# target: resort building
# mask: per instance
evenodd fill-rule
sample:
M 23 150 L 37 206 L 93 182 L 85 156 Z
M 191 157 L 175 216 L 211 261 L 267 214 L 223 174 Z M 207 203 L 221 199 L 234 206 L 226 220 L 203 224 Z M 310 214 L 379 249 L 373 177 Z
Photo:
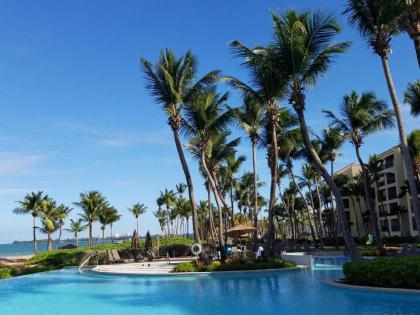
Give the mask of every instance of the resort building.
M 381 165 L 380 178 L 378 182 L 378 187 L 372 186 L 372 196 L 374 199 L 375 210 L 377 214 L 383 236 L 413 236 L 417 235 L 417 228 L 411 204 L 411 196 L 407 193 L 403 193 L 406 189 L 406 173 L 400 146 L 396 146 L 378 155 L 382 162 Z M 360 194 L 348 193 L 343 192 L 343 196 L 347 217 L 350 222 L 353 237 L 363 237 L 368 233 L 372 233 L 372 226 L 368 215 L 363 189 Z M 341 174 L 345 175 L 353 181 L 361 176 L 361 165 L 352 163 L 336 172 L 336 174 Z

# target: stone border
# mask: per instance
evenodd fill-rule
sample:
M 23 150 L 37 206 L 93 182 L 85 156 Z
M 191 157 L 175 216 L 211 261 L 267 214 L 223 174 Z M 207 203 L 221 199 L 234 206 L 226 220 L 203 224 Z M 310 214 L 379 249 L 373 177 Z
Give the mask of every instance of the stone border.
M 196 276 L 203 276 L 229 274 L 247 273 L 268 272 L 291 271 L 303 270 L 310 269 L 306 266 L 295 266 L 297 267 L 279 268 L 264 269 L 244 270 L 224 271 L 202 272 L 179 272 L 157 273 L 125 273 L 113 272 L 99 271 L 91 269 L 88 271 L 94 274 L 106 275 L 115 276 L 154 276 L 152 277 L 161 276 L 189 276 L 187 275 Z
M 359 285 L 346 284 L 341 281 L 342 280 L 331 280 L 325 281 L 326 284 L 337 288 L 347 289 L 361 291 L 375 292 L 386 293 L 409 294 L 410 295 L 420 295 L 420 290 L 416 289 L 393 288 L 365 286 Z

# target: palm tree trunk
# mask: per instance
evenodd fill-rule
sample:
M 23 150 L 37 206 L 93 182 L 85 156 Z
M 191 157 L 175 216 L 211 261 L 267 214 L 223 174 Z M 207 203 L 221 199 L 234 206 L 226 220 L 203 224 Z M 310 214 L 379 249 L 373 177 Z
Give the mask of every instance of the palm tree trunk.
M 272 144 L 271 152 L 271 178 L 270 195 L 268 220 L 269 218 L 268 245 L 267 244 L 268 252 L 268 256 L 273 256 L 274 254 L 275 228 L 274 223 L 274 211 L 276 196 L 276 189 L 278 173 L 278 167 L 277 162 L 278 158 L 278 154 L 277 137 L 275 121 L 273 118 L 271 124 Z
M 37 252 L 37 248 L 36 231 L 36 216 L 33 216 L 33 245 L 34 253 L 36 256 Z
M 62 234 L 62 227 L 60 227 L 59 232 L 59 236 L 56 243 L 57 245 L 57 247 L 60 243 Z
M 93 241 L 92 228 L 92 224 L 93 223 L 89 222 L 89 238 L 88 242 L 89 246 L 92 246 L 93 245 Z
M 350 198 L 352 202 L 352 207 L 354 212 L 355 218 L 356 229 L 359 240 L 360 240 L 361 236 L 359 226 L 357 213 L 356 206 L 353 196 L 350 196 Z
M 52 242 L 51 237 L 51 233 L 48 229 L 47 245 L 48 252 L 49 251 L 53 250 L 52 249 Z
M 206 187 L 208 195 L 208 202 L 209 216 L 210 234 L 214 242 L 216 239 L 215 230 L 213 213 L 212 209 L 211 198 L 211 189 L 209 180 L 207 180 L 207 187 Z
M 343 236 L 352 261 L 356 261 L 361 259 L 360 255 L 358 251 L 355 243 L 351 235 L 351 232 L 348 223 L 346 219 L 343 200 L 339 189 L 326 169 L 319 157 L 311 142 L 306 124 L 305 118 L 304 116 L 303 107 L 297 107 L 296 105 L 295 109 L 297 113 L 301 131 L 302 136 L 305 146 L 307 149 L 312 161 L 322 175 L 324 179 L 330 187 L 334 195 L 336 201 L 338 216 L 340 223 Z
M 76 233 L 74 234 L 76 242 L 76 246 L 79 247 L 79 244 L 78 233 Z
M 233 228 L 234 224 L 234 209 L 233 192 L 233 182 L 231 179 L 230 192 L 231 209 L 231 225 Z
M 320 241 L 321 239 L 321 244 L 323 244 L 323 237 L 325 237 L 325 233 L 323 220 L 322 215 L 322 201 L 320 192 L 319 188 L 319 184 L 316 178 L 314 180 L 317 193 L 317 195 L 319 202 L 318 216 L 319 222 L 320 236 L 321 234 Z
M 113 223 L 110 224 L 111 239 L 112 245 L 114 243 L 113 230 Z
M 334 197 L 332 191 L 331 192 L 331 208 L 333 216 L 333 222 L 335 229 L 334 238 L 335 236 L 335 246 L 337 247 L 339 246 L 338 235 L 339 229 L 337 228 L 338 224 L 337 212 L 336 211 L 334 204 Z M 330 164 L 330 175 L 333 179 L 334 177 L 334 161 L 335 160 L 331 159 Z
M 194 238 L 197 243 L 201 242 L 198 228 L 197 211 L 194 190 L 192 180 L 189 169 L 187 164 L 182 146 L 180 142 L 178 130 L 172 129 L 176 146 L 181 163 L 183 169 L 187 184 L 188 188 L 189 197 L 192 209 L 192 216 L 193 228 Z
M 413 166 L 411 160 L 410 154 L 408 149 L 408 145 L 404 122 L 402 115 L 400 106 L 394 84 L 392 78 L 388 60 L 386 56 L 381 56 L 381 59 L 390 96 L 393 104 L 397 122 L 400 140 L 400 144 L 405 167 L 408 182 L 411 195 L 412 206 L 417 226 L 418 234 L 417 238 L 420 238 L 420 203 L 414 175 Z
M 138 215 L 136 218 L 137 223 L 136 227 L 136 231 L 139 238 L 139 224 Z
M 371 196 L 370 195 L 370 188 L 368 179 L 368 175 L 365 164 L 363 162 L 360 155 L 359 146 L 355 146 L 356 155 L 360 165 L 361 165 L 362 171 L 362 180 L 364 188 L 367 207 L 369 213 L 372 220 L 373 226 L 374 235 L 376 239 L 377 243 L 377 246 L 380 250 L 383 247 L 381 233 L 379 225 L 379 222 L 376 211 L 375 211 Z
M 210 186 L 213 191 L 218 209 L 219 215 L 219 242 L 220 246 L 224 246 L 223 229 L 223 212 L 222 214 L 223 205 L 221 199 L 219 195 L 218 190 L 214 181 L 211 173 L 210 173 L 206 164 L 205 157 L 205 152 L 206 151 L 202 150 L 201 155 L 201 162 L 204 170 L 207 176 Z
M 253 222 L 253 226 L 256 230 L 253 234 L 254 249 L 256 250 L 257 248 L 258 236 L 258 211 L 259 213 L 258 204 L 258 189 L 257 162 L 257 155 L 256 144 L 256 140 L 252 140 L 252 149 L 253 169 L 254 191 L 254 203 Z

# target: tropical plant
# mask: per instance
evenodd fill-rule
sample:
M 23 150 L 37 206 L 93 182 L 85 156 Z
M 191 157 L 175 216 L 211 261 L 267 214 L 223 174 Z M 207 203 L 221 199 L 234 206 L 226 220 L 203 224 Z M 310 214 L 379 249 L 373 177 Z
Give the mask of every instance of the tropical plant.
M 400 22 L 400 18 L 406 8 L 401 1 L 375 0 L 348 0 L 345 12 L 349 15 L 348 20 L 350 24 L 355 25 L 363 38 L 367 41 L 373 52 L 379 56 L 381 60 L 388 89 L 395 113 L 399 133 L 401 152 L 403 157 L 405 169 L 410 190 L 412 193 L 412 206 L 416 221 L 420 223 L 420 202 L 418 195 L 412 162 L 410 157 L 404 121 L 399 101 L 392 77 L 388 59 L 391 49 L 391 38 L 399 33 Z
M 188 51 L 182 58 L 177 58 L 171 50 L 167 49 L 165 51 L 161 51 L 159 59 L 154 65 L 142 57 L 140 60 L 143 72 L 147 81 L 146 86 L 156 103 L 160 104 L 168 119 L 168 123 L 172 130 L 177 150 L 184 173 L 188 187 L 190 201 L 192 208 L 194 237 L 196 242 L 200 242 L 197 220 L 197 215 L 196 204 L 191 176 L 180 139 L 179 133 L 183 120 L 181 113 L 183 105 L 191 100 L 201 90 L 210 84 L 212 84 L 218 79 L 219 71 L 213 71 L 208 73 L 196 82 L 194 82 L 197 71 L 197 59 Z
M 83 212 L 79 216 L 87 223 L 89 231 L 88 245 L 93 247 L 93 237 L 92 232 L 93 228 L 93 224 L 98 218 L 99 213 L 103 208 L 107 206 L 106 199 L 102 194 L 97 191 L 88 191 L 88 192 L 80 194 L 80 201 L 74 203 L 74 205 L 80 207 Z
M 139 228 L 139 216 L 145 213 L 147 209 L 147 208 L 144 204 L 140 203 L 135 203 L 132 207 L 128 209 L 132 215 L 136 218 L 136 229 L 137 235 L 140 235 Z
M 113 234 L 112 230 L 113 224 L 119 220 L 120 220 L 121 216 L 122 215 L 118 214 L 118 210 L 108 204 L 105 204 L 101 209 L 98 214 L 98 220 L 101 225 L 102 237 L 101 235 L 102 241 L 103 242 L 104 242 L 105 236 L 105 230 L 107 225 L 110 225 L 111 231 L 111 238 L 113 242 Z M 99 242 L 99 237 L 98 240 Z
M 417 80 L 412 83 L 408 84 L 407 88 L 404 94 L 404 103 L 410 105 L 411 109 L 411 115 L 415 117 L 419 116 L 420 114 L 420 80 Z
M 420 68 L 420 0 L 394 0 L 400 2 L 403 8 L 402 13 L 399 19 L 400 28 L 408 34 L 413 41 L 417 57 L 418 64 Z M 400 9 L 396 13 L 400 13 Z
M 348 41 L 333 43 L 333 39 L 340 32 L 340 27 L 332 16 L 326 15 L 320 12 L 304 12 L 300 14 L 293 10 L 289 10 L 282 16 L 272 15 L 275 26 L 275 38 L 271 48 L 280 72 L 288 76 L 288 86 L 290 93 L 289 102 L 293 107 L 297 114 L 304 144 L 311 159 L 333 192 L 337 206 L 338 215 L 345 242 L 352 260 L 357 260 L 361 258 L 358 252 L 349 227 L 346 221 L 344 206 L 341 194 L 333 179 L 323 164 L 311 141 L 304 113 L 306 105 L 305 98 L 305 90 L 309 87 L 315 85 L 319 77 L 326 73 L 335 56 L 343 54 L 349 45 Z
M 59 220 L 60 216 L 61 208 L 65 206 L 57 206 L 56 202 L 52 200 L 48 200 L 42 203 L 42 209 L 39 214 L 41 221 L 41 227 L 40 229 L 42 232 L 47 234 L 47 247 L 48 251 L 52 251 L 52 241 L 51 234 L 58 230 L 60 226 Z
M 361 157 L 360 149 L 367 137 L 374 133 L 394 126 L 394 114 L 392 110 L 388 109 L 385 102 L 376 98 L 375 94 L 371 92 L 365 92 L 360 96 L 353 90 L 349 95 L 345 95 L 339 109 L 340 116 L 336 116 L 332 111 L 323 110 L 329 120 L 331 126 L 338 129 L 349 142 L 354 146 L 356 155 L 362 169 L 362 175 L 366 201 L 368 210 L 373 222 L 374 230 L 374 234 L 377 240 L 378 247 L 382 247 L 381 236 L 378 217 L 374 208 L 374 203 L 371 196 L 368 169 Z
M 235 225 L 234 224 L 234 189 L 237 183 L 237 180 L 235 176 L 236 174 L 240 169 L 243 163 L 246 159 L 246 157 L 242 155 L 238 157 L 237 157 L 233 154 L 226 159 L 226 167 L 224 168 L 227 179 L 227 182 L 230 195 L 231 205 L 231 226 Z
M 79 245 L 79 240 L 78 235 L 85 230 L 86 230 L 87 226 L 88 225 L 84 224 L 84 220 L 80 218 L 76 220 L 74 219 L 70 219 L 70 227 L 67 229 L 66 230 L 72 233 L 73 233 L 77 248 Z
M 409 149 L 413 165 L 413 167 L 416 173 L 417 177 L 417 181 L 420 182 L 420 129 L 419 131 L 418 129 L 411 132 L 408 138 L 408 141 Z
M 58 219 L 59 231 L 59 235 L 57 241 L 57 245 L 60 243 L 62 234 L 62 229 L 65 223 L 65 221 L 73 209 L 69 207 L 63 206 L 65 205 L 60 205 L 59 208 Z
M 157 198 L 156 202 L 158 206 L 158 209 L 153 213 L 158 220 L 160 227 L 161 231 L 164 232 L 165 226 L 167 222 L 167 218 L 166 213 L 164 209 L 162 209 L 162 207 L 164 204 L 164 200 L 160 197 L 158 198 Z
M 37 253 L 36 228 L 36 219 L 39 215 L 42 210 L 43 204 L 49 200 L 48 195 L 44 195 L 43 191 L 36 192 L 32 192 L 24 197 L 23 201 L 18 201 L 20 206 L 12 211 L 16 214 L 32 214 L 33 242 L 33 247 L 35 256 Z
M 170 225 L 172 221 L 170 217 L 171 215 L 171 210 L 176 200 L 176 195 L 174 191 L 173 190 L 169 190 L 165 188 L 163 192 L 162 190 L 158 199 L 159 201 L 159 198 L 162 203 L 162 205 L 165 205 L 166 209 L 166 211 L 164 212 L 166 216 L 167 236 L 170 236 L 171 232 Z

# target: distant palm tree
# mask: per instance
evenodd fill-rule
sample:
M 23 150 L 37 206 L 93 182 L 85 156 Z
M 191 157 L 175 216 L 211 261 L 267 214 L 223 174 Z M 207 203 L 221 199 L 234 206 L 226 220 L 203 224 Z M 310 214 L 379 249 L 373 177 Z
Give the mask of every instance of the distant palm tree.
M 169 190 L 165 188 L 165 190 L 160 192 L 160 196 L 159 198 L 163 205 L 167 206 L 166 207 L 166 212 L 165 210 L 166 218 L 167 232 L 167 236 L 170 236 L 171 232 L 170 227 L 171 219 L 170 221 L 171 208 L 172 208 L 174 204 L 176 199 L 176 195 L 174 191 L 173 190 Z
M 73 209 L 69 207 L 63 206 L 65 205 L 60 205 L 59 208 L 58 218 L 59 230 L 59 236 L 57 240 L 57 246 L 60 243 L 62 234 L 62 227 L 63 227 L 68 216 Z
M 107 205 L 105 197 L 97 191 L 91 191 L 80 194 L 80 201 L 74 203 L 74 205 L 80 207 L 83 212 L 80 216 L 88 225 L 89 233 L 88 245 L 93 247 L 93 239 L 92 230 L 93 224 L 98 218 L 100 211 Z
M 182 58 L 177 58 L 171 50 L 167 49 L 161 52 L 159 60 L 154 65 L 145 59 L 140 57 L 141 64 L 147 83 L 146 87 L 154 98 L 155 102 L 161 104 L 162 108 L 168 117 L 168 123 L 173 133 L 175 143 L 186 180 L 188 186 L 190 202 L 193 210 L 193 223 L 194 237 L 196 242 L 200 242 L 197 220 L 197 215 L 196 204 L 193 185 L 189 169 L 185 157 L 182 145 L 180 140 L 179 133 L 183 120 L 181 113 L 183 105 L 191 100 L 197 92 L 209 85 L 214 83 L 218 79 L 219 71 L 213 71 L 208 73 L 196 82 L 193 81 L 197 73 L 197 60 L 189 50 Z
M 254 195 L 254 217 L 253 222 L 254 228 L 257 228 L 258 218 L 257 216 L 259 212 L 258 203 L 258 187 L 257 160 L 257 145 L 259 137 L 260 131 L 262 129 L 265 113 L 263 105 L 257 99 L 250 96 L 245 96 L 244 99 L 243 104 L 240 108 L 234 109 L 234 115 L 238 124 L 246 133 L 251 143 L 252 147 L 253 173 Z M 257 232 L 254 232 L 254 242 L 256 242 Z
M 78 234 L 86 230 L 87 226 L 88 225 L 84 224 L 84 220 L 80 218 L 76 220 L 72 219 L 70 219 L 70 228 L 66 229 L 68 231 L 72 233 L 73 233 L 76 243 L 77 248 L 79 245 L 79 241 Z
M 354 146 L 356 155 L 362 170 L 362 175 L 365 193 L 366 202 L 368 210 L 373 222 L 374 234 L 377 240 L 378 247 L 382 247 L 381 235 L 378 218 L 374 207 L 374 203 L 371 196 L 368 170 L 361 157 L 360 149 L 367 137 L 375 132 L 394 127 L 394 112 L 388 108 L 385 102 L 376 98 L 375 94 L 371 92 L 365 92 L 360 96 L 353 90 L 349 95 L 345 95 L 339 109 L 340 117 L 338 117 L 331 111 L 323 110 L 330 122 L 330 126 L 337 128 L 350 143 Z
M 409 188 L 412 193 L 411 200 L 416 222 L 420 222 L 420 201 L 418 197 L 418 192 L 415 179 L 413 167 L 410 156 L 407 139 L 404 121 L 399 101 L 392 77 L 388 59 L 391 49 L 391 38 L 399 33 L 400 23 L 400 17 L 406 8 L 401 1 L 375 0 L 347 0 L 347 7 L 345 11 L 349 16 L 348 20 L 350 24 L 356 25 L 362 37 L 368 42 L 375 54 L 379 56 L 381 60 L 385 77 L 395 113 L 399 133 L 401 153 L 403 157 Z
M 33 224 L 33 245 L 34 253 L 36 256 L 37 252 L 36 229 L 36 219 L 41 211 L 44 203 L 49 200 L 48 195 L 44 195 L 43 191 L 36 192 L 32 192 L 24 197 L 23 201 L 17 201 L 21 205 L 13 211 L 16 214 L 32 214 Z
M 140 203 L 135 203 L 132 207 L 128 209 L 136 219 L 137 225 L 136 229 L 137 235 L 140 235 L 139 228 L 139 216 L 145 213 L 147 209 L 147 208 L 144 204 Z
M 160 197 L 158 198 L 157 198 L 156 202 L 158 206 L 158 209 L 154 212 L 153 213 L 154 215 L 158 220 L 160 227 L 162 233 L 164 233 L 165 226 L 167 222 L 167 218 L 166 213 L 164 209 L 162 209 L 162 207 L 164 204 L 164 200 Z
M 41 228 L 40 228 L 42 232 L 47 234 L 47 245 L 48 251 L 52 251 L 52 241 L 51 234 L 58 230 L 60 225 L 59 221 L 61 209 L 59 208 L 62 206 L 57 206 L 55 201 L 51 200 L 42 203 L 42 209 L 40 213 L 41 224 Z
M 275 25 L 274 43 L 272 45 L 272 51 L 279 71 L 288 76 L 290 96 L 289 102 L 296 111 L 300 125 L 303 141 L 311 159 L 333 192 L 337 206 L 338 215 L 344 239 L 352 260 L 357 260 L 361 258 L 358 252 L 346 219 L 344 205 L 340 191 L 333 179 L 323 164 L 311 141 L 304 113 L 306 105 L 305 98 L 305 90 L 309 87 L 314 86 L 320 76 L 326 73 L 335 56 L 343 54 L 349 45 L 349 42 L 333 42 L 334 37 L 339 33 L 340 27 L 334 18 L 319 12 L 312 13 L 308 12 L 299 13 L 293 10 L 289 10 L 282 16 L 272 15 Z
M 415 117 L 419 116 L 420 114 L 420 80 L 416 80 L 408 85 L 407 89 L 404 94 L 404 103 L 410 105 L 411 109 L 411 115 Z
M 111 206 L 105 204 L 99 212 L 98 217 L 99 223 L 101 224 L 102 238 L 102 243 L 104 243 L 105 235 L 105 230 L 107 225 L 110 225 L 111 229 L 111 238 L 113 242 L 113 234 L 112 229 L 113 223 L 117 222 L 121 217 L 120 213 L 119 215 L 117 209 Z
M 235 154 L 231 155 L 226 159 L 226 163 L 225 172 L 228 180 L 227 180 L 229 187 L 230 192 L 231 208 L 231 226 L 235 225 L 234 224 L 234 188 L 236 184 L 236 180 L 235 176 L 236 174 L 240 169 L 243 163 L 246 159 L 246 157 L 242 155 L 236 158 Z

